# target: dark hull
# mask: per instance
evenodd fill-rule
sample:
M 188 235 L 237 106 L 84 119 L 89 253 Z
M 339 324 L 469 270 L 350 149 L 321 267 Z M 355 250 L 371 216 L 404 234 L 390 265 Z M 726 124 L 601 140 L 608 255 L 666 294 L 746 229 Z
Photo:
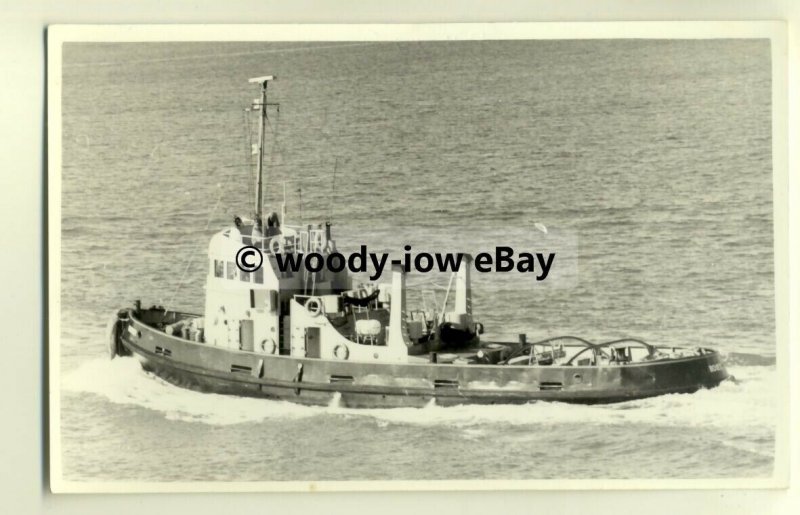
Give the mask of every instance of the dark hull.
M 389 364 L 298 358 L 229 350 L 170 336 L 130 316 L 120 323 L 112 338 L 117 354 L 134 355 L 145 369 L 176 385 L 198 391 L 286 400 L 302 404 L 327 405 L 336 399 L 340 406 L 365 408 L 425 406 L 435 399 L 436 405 L 479 404 L 518 404 L 536 401 L 552 401 L 589 404 L 618 402 L 673 393 L 688 393 L 715 386 L 728 377 L 719 355 L 712 351 L 698 356 L 613 366 L 561 366 L 461 365 L 421 363 Z

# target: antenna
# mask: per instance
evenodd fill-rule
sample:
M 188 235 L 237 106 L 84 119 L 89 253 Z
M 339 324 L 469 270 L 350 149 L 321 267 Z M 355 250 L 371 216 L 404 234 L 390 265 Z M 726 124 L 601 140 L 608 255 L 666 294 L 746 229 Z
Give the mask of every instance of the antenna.
M 302 192 L 302 188 L 300 185 L 297 189 L 299 200 L 298 200 L 300 216 L 300 223 L 302 223 L 303 219 L 303 209 Z
M 261 85 L 261 98 L 253 101 L 253 110 L 258 109 L 260 114 L 259 121 L 259 129 L 258 150 L 255 205 L 255 215 L 256 225 L 260 230 L 262 222 L 263 189 L 262 185 L 263 179 L 263 169 L 264 165 L 263 160 L 265 133 L 265 124 L 267 116 L 267 106 L 272 105 L 280 105 L 273 103 L 271 104 L 267 102 L 267 91 L 269 82 L 277 78 L 273 76 L 264 76 L 249 79 L 248 83 L 257 83 Z

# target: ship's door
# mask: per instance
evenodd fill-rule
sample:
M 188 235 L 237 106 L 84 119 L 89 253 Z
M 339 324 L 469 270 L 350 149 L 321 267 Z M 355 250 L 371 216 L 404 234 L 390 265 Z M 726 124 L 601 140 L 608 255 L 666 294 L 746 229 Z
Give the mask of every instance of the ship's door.
M 282 337 L 280 343 L 280 355 L 291 355 L 291 332 L 290 315 L 280 317 L 280 327 L 279 333 Z
M 240 346 L 241 350 L 248 351 L 254 351 L 254 327 L 253 320 L 241 320 L 240 325 Z
M 320 332 L 320 328 L 314 327 L 312 328 L 306 328 L 305 339 L 305 343 L 306 357 L 311 358 L 321 358 Z

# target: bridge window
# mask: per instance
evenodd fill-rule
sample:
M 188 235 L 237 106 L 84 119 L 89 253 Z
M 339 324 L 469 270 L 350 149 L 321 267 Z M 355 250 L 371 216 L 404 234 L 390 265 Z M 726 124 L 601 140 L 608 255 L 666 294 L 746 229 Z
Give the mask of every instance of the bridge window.
M 220 278 L 224 277 L 224 261 L 218 260 L 214 260 L 214 276 Z
M 258 268 L 253 274 L 253 282 L 260 284 L 264 284 L 264 274 L 263 267 Z
M 227 274 L 227 279 L 235 279 L 236 273 L 236 268 L 237 270 L 235 263 L 231 262 L 227 262 L 226 264 Z
M 250 282 L 250 278 L 252 274 L 247 272 L 241 271 L 239 273 L 240 280 L 244 282 Z

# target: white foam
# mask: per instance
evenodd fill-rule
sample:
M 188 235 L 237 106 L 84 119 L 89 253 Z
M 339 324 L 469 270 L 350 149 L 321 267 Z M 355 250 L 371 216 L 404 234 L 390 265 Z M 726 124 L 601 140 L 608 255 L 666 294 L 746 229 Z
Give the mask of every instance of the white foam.
M 531 425 L 542 424 L 584 424 L 593 425 L 635 423 L 690 427 L 751 428 L 774 426 L 777 393 L 774 367 L 741 367 L 730 370 L 739 379 L 738 383 L 726 382 L 712 390 L 702 390 L 693 394 L 676 394 L 617 404 L 590 406 L 540 402 L 527 405 L 462 406 L 442 407 L 431 401 L 425 408 L 351 409 L 341 407 L 339 394 L 326 407 L 307 407 L 288 402 L 201 393 L 179 388 L 143 371 L 137 361 L 131 358 L 119 358 L 112 361 L 100 359 L 90 361 L 63 377 L 62 387 L 65 391 L 90 393 L 102 396 L 114 403 L 135 405 L 160 412 L 168 419 L 219 425 L 226 425 L 275 419 L 295 419 L 322 415 L 367 417 L 376 419 L 382 428 L 387 423 L 430 426 L 445 425 L 464 428 L 488 424 Z
M 96 359 L 88 362 L 62 377 L 62 387 L 64 391 L 88 393 L 99 395 L 116 404 L 135 405 L 162 413 L 167 419 L 221 425 L 255 422 L 270 418 L 301 418 L 322 414 L 321 408 L 308 407 L 287 402 L 202 393 L 181 388 L 168 383 L 144 371 L 134 358 L 118 358 L 113 360 Z

